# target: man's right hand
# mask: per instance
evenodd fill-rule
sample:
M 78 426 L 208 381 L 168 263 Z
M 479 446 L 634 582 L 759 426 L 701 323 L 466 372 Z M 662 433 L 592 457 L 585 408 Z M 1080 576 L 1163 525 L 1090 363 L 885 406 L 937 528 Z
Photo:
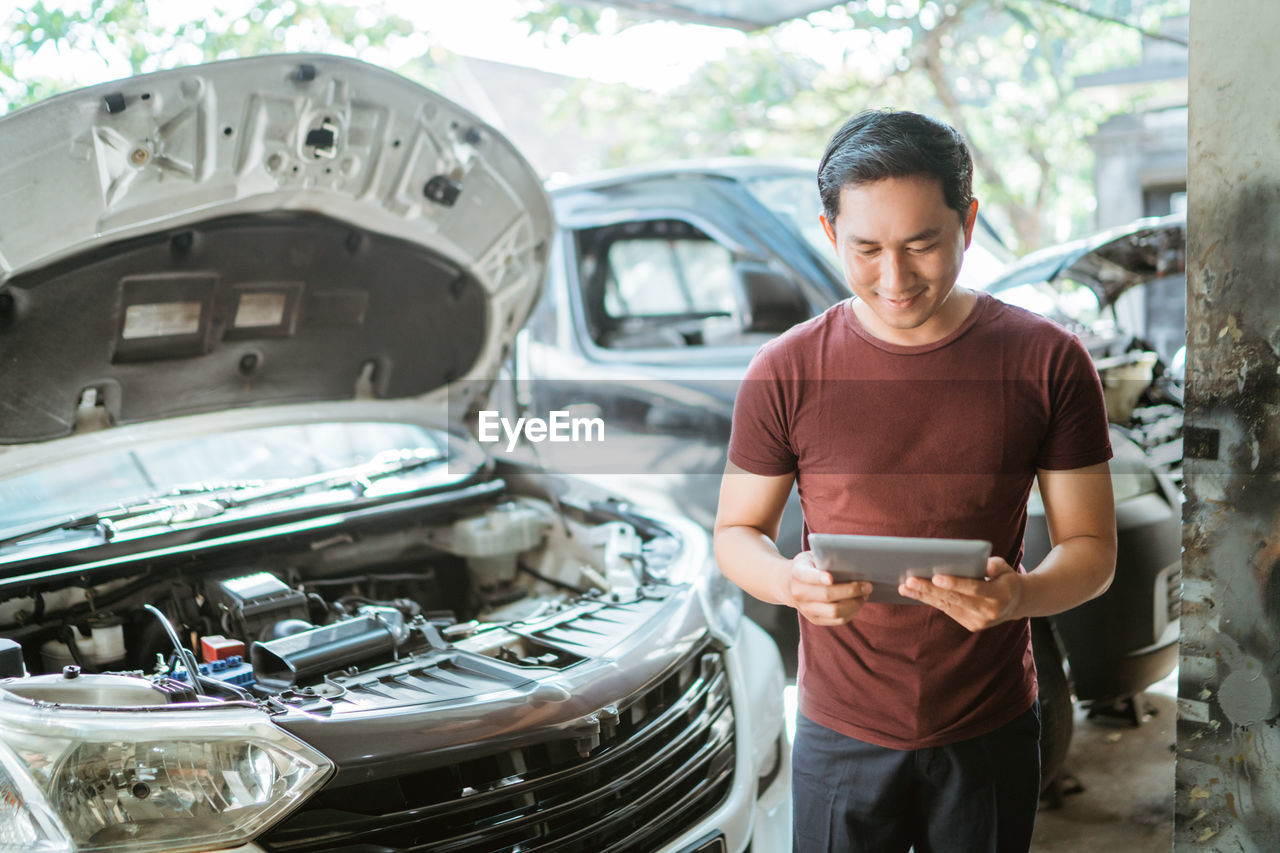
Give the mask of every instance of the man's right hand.
M 849 622 L 866 601 L 872 585 L 866 582 L 835 583 L 830 574 L 817 568 L 811 552 L 805 550 L 790 560 L 780 555 L 775 544 L 783 509 L 794 482 L 794 474 L 770 476 L 752 474 L 729 462 L 722 483 L 715 529 L 715 554 L 721 571 L 750 595 L 762 601 L 792 607 L 813 625 L 836 626 Z
M 817 569 L 811 551 L 803 551 L 790 561 L 790 574 L 781 576 L 779 597 L 782 602 L 794 608 L 812 624 L 826 627 L 842 625 L 849 622 L 866 601 L 872 590 L 871 583 L 863 581 L 835 583 L 830 573 Z

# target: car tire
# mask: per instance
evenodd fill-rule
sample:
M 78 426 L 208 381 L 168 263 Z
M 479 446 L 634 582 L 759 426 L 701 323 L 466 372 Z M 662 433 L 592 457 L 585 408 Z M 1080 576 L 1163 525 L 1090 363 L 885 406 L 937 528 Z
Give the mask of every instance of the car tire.
M 1051 624 L 1046 618 L 1032 618 L 1031 624 L 1033 652 L 1037 675 L 1041 720 L 1041 791 L 1048 789 L 1062 772 L 1073 735 L 1074 723 L 1074 710 L 1071 692 L 1059 646 Z

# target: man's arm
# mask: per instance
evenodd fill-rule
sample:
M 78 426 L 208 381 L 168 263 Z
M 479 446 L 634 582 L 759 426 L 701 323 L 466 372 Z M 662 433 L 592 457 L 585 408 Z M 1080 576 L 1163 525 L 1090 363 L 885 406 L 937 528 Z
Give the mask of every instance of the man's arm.
M 815 568 L 811 552 L 805 551 L 790 559 L 781 556 L 775 544 L 784 507 L 794 482 L 794 474 L 771 476 L 754 475 L 728 462 L 721 487 L 714 534 L 715 554 L 722 573 L 749 594 L 765 602 L 793 607 L 813 624 L 830 626 L 846 623 L 862 605 L 871 591 L 871 584 L 863 582 L 835 584 L 830 574 Z
M 1015 619 L 1051 615 L 1068 610 L 1105 592 L 1114 576 L 1117 544 L 1113 490 L 1106 462 L 1084 468 L 1062 471 L 1038 469 L 1037 476 L 1053 548 L 1034 571 L 1021 576 L 1000 557 L 988 560 L 987 581 L 940 576 L 930 579 L 911 578 L 900 587 L 900 593 L 941 609 L 972 631 Z

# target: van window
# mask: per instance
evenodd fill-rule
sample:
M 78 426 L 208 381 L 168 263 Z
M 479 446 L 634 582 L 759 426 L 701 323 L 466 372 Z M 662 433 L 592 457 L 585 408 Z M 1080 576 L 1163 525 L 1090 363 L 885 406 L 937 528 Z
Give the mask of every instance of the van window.
M 590 337 L 598 346 L 617 349 L 665 348 L 704 345 L 738 328 L 741 312 L 733 252 L 690 223 L 681 220 L 663 219 L 626 222 L 580 231 L 576 240 L 579 251 L 579 280 Z
M 678 315 L 700 312 L 732 312 L 734 308 L 732 288 L 732 258 L 729 251 L 714 241 L 704 237 L 643 238 L 615 240 L 608 249 L 604 308 L 608 316 L 618 318 L 635 316 Z

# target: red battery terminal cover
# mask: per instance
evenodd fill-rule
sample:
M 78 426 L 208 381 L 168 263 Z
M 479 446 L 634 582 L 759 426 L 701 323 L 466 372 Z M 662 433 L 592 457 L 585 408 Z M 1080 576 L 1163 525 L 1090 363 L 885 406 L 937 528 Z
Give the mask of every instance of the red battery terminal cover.
M 201 649 L 203 662 L 208 663 L 236 656 L 244 657 L 245 652 L 245 645 L 241 640 L 229 639 L 220 635 L 210 635 L 201 638 Z

